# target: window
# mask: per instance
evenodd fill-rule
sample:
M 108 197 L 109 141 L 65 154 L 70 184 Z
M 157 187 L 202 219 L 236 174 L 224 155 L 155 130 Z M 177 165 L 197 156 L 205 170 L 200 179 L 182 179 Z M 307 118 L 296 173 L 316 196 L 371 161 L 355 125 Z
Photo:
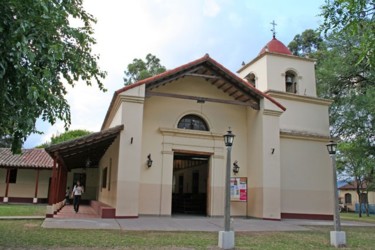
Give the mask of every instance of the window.
M 293 93 L 297 93 L 297 89 L 296 76 L 292 71 L 287 71 L 285 74 L 285 88 L 286 92 Z
M 102 172 L 102 188 L 106 188 L 107 186 L 107 167 L 105 167 Z
M 17 175 L 18 169 L 10 169 L 9 174 L 9 183 L 16 183 Z
M 345 204 L 351 204 L 352 202 L 352 197 L 350 193 L 346 193 L 345 196 Z
M 185 129 L 197 130 L 208 131 L 208 127 L 206 123 L 201 117 L 194 115 L 186 115 L 180 120 L 178 124 L 178 128 Z

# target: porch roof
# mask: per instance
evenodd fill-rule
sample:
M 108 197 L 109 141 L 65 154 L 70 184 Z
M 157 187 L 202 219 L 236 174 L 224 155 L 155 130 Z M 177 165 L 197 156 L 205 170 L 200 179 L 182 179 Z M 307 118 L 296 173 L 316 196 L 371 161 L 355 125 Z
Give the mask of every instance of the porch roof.
M 50 146 L 45 149 L 50 156 L 54 158 L 55 157 L 66 166 L 68 170 L 76 168 L 90 168 L 97 167 L 100 160 L 106 151 L 116 138 L 123 129 L 125 125 L 120 125 L 108 129 L 75 139 Z

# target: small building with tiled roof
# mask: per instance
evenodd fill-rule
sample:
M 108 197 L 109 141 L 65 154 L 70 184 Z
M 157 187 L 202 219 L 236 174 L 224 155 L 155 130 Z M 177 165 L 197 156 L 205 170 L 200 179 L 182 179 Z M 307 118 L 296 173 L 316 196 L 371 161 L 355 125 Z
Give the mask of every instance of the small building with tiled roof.
M 101 206 L 115 218 L 131 218 L 145 215 L 170 216 L 176 214 L 197 214 L 209 216 L 224 216 L 224 191 L 227 161 L 227 149 L 222 138 L 229 128 L 235 135 L 229 161 L 231 173 L 231 215 L 276 220 L 288 218 L 333 219 L 333 189 L 331 165 L 325 146 L 329 139 L 328 108 L 331 102 L 317 97 L 314 66 L 314 60 L 294 56 L 281 42 L 274 37 L 256 58 L 245 64 L 235 74 L 207 55 L 160 74 L 123 87 L 115 91 L 102 125 L 102 130 L 96 135 L 45 149 L 55 159 L 51 181 L 50 216 L 61 204 L 66 181 L 76 171 L 83 171 L 88 168 L 97 173 L 92 175 L 85 174 L 85 180 L 94 184 L 90 187 L 93 193 L 96 207 Z
M 0 148 L 0 201 L 5 202 L 35 202 L 33 203 L 47 202 L 48 195 L 49 181 L 51 175 L 53 164 L 53 160 L 47 152 L 43 149 L 22 149 L 21 154 L 13 154 L 9 148 Z
M 366 183 L 362 183 L 364 184 L 357 186 L 357 182 L 353 181 L 345 184 L 338 188 L 339 192 L 339 200 L 343 207 L 349 211 L 354 211 L 358 212 L 360 200 L 360 195 L 363 203 L 369 202 L 368 203 L 371 208 L 371 213 L 375 214 L 375 191 L 373 190 L 367 190 L 367 186 Z

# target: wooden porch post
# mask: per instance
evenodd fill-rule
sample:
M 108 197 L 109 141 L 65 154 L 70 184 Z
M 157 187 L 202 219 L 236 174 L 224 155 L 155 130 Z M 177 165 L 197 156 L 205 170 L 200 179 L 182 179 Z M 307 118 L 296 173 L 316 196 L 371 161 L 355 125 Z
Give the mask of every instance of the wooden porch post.
M 6 179 L 6 185 L 5 194 L 3 200 L 4 203 L 8 202 L 8 194 L 9 188 L 10 174 L 10 170 L 11 169 L 7 168 Z
M 36 171 L 36 176 L 35 187 L 35 191 L 34 196 L 33 203 L 37 203 L 38 195 L 38 189 L 39 177 L 40 171 L 39 167 Z
M 62 171 L 63 165 L 60 161 L 58 165 L 57 178 L 57 186 L 55 194 L 55 203 L 57 203 L 61 201 L 62 201 L 61 196 L 62 179 Z
M 54 160 L 53 165 L 52 173 L 51 178 L 51 184 L 50 189 L 51 187 L 49 201 L 49 205 L 53 205 L 55 201 L 55 197 L 56 181 L 57 170 L 56 167 L 56 160 L 57 156 L 55 156 L 53 160 Z

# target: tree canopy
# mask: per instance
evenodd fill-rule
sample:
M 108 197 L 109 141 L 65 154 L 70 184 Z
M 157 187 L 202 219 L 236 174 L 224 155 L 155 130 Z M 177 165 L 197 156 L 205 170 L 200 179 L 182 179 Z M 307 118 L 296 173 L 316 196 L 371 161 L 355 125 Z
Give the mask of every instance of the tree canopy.
M 358 63 L 363 62 L 371 67 L 375 67 L 375 12 L 375 0 L 326 0 L 326 4 L 322 6 L 322 11 L 321 15 L 325 19 L 322 28 L 327 36 L 333 33 L 337 33 L 343 31 L 358 38 L 357 44 L 353 48 L 359 56 L 357 62 Z
M 294 39 L 288 44 L 288 48 L 289 48 L 293 55 L 304 57 L 305 56 L 309 56 L 309 57 L 313 56 L 316 52 L 320 50 L 323 45 L 324 45 L 322 37 L 321 38 L 320 33 L 321 32 L 310 29 L 306 30 L 300 34 L 295 35 Z
M 132 63 L 127 66 L 127 70 L 123 72 L 125 73 L 124 81 L 124 86 L 129 85 L 133 83 L 153 76 L 162 73 L 166 71 L 166 68 L 160 64 L 160 59 L 150 53 L 146 55 L 146 62 L 141 59 L 134 58 Z
M 56 136 L 52 136 L 50 142 L 43 143 L 42 145 L 38 146 L 38 148 L 43 148 L 56 144 L 67 141 L 79 138 L 80 137 L 88 135 L 92 133 L 92 132 L 86 130 L 78 129 L 79 130 L 74 130 L 68 131 Z
M 74 86 L 80 79 L 88 85 L 96 82 L 101 90 L 105 90 L 102 81 L 106 73 L 98 68 L 97 61 L 99 57 L 92 53 L 92 46 L 95 42 L 92 25 L 97 21 L 82 8 L 82 0 L 63 1 L 53 0 L 1 0 L 0 5 L 0 116 L 0 136 L 11 136 L 12 140 L 12 152 L 19 152 L 26 137 L 32 133 L 38 133 L 35 126 L 36 121 L 39 117 L 53 125 L 58 119 L 63 121 L 67 129 L 69 127 L 71 118 L 70 107 L 65 98 L 67 85 Z M 72 23 L 76 23 L 73 27 Z

